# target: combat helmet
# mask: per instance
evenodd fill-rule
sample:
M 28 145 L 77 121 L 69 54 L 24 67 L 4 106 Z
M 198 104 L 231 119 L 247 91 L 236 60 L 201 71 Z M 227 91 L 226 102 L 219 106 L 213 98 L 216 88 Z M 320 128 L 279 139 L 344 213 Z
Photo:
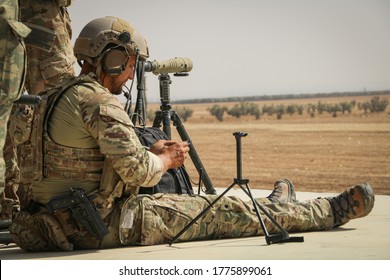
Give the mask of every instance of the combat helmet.
M 125 20 L 115 17 L 108 16 L 106 17 L 98 18 L 91 21 L 83 28 L 75 42 L 74 49 L 74 53 L 78 61 L 86 61 L 92 65 L 98 66 L 107 47 L 112 46 L 121 46 L 128 52 L 131 54 L 139 54 L 139 59 L 146 60 L 149 56 L 149 51 L 147 43 L 143 36 L 137 31 Z

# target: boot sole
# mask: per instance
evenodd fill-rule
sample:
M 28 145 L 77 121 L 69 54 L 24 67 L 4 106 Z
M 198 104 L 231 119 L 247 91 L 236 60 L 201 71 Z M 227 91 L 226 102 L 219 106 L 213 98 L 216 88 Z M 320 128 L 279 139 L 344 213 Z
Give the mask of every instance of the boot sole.
M 362 195 L 364 198 L 364 213 L 361 217 L 367 216 L 370 213 L 374 206 L 375 198 L 374 192 L 372 188 L 369 183 L 365 183 L 360 185 L 354 186 L 359 188 L 358 189 L 362 194 Z

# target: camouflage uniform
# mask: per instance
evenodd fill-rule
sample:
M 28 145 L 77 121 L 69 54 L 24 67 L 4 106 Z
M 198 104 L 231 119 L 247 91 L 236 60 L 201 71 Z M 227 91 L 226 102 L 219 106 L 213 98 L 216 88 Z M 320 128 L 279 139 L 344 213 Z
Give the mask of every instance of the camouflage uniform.
M 30 34 L 30 29 L 23 24 L 19 22 L 19 12 L 18 1 L 10 0 L 4 0 L 0 5 L 0 91 L 0 188 L 1 200 L 4 200 L 4 179 L 5 165 L 3 157 L 3 149 L 7 132 L 7 124 L 13 101 L 19 98 L 22 92 L 26 73 L 26 53 L 23 38 Z
M 26 41 L 28 59 L 27 66 L 26 88 L 29 94 L 37 95 L 62 84 L 64 80 L 74 77 L 74 70 L 73 66 L 76 60 L 73 54 L 73 49 L 71 41 L 72 31 L 71 32 L 70 19 L 66 7 L 71 4 L 71 0 L 32 0 L 28 1 L 21 1 L 21 20 L 34 30 L 32 35 L 37 34 L 35 39 Z M 50 32 L 54 33 L 50 38 Z
M 124 203 L 118 224 L 120 243 L 126 245 L 151 245 L 167 243 L 175 236 L 218 196 L 214 195 L 194 196 L 167 194 L 156 194 L 151 196 L 147 195 L 130 198 Z M 255 212 L 251 201 L 245 201 L 233 196 L 224 196 L 180 237 L 179 241 L 187 241 L 255 236 L 264 234 Z M 272 203 L 266 198 L 258 198 L 257 200 L 275 219 L 281 226 L 289 232 L 313 231 L 330 229 L 334 227 L 333 216 L 329 202 L 324 197 L 304 202 L 286 203 Z M 269 234 L 278 233 L 279 229 L 266 217 L 261 214 Z
M 35 110 L 32 135 L 43 135 L 35 140 L 31 140 L 32 146 L 25 150 L 36 151 L 32 156 L 36 162 L 31 161 L 27 155 L 20 157 L 26 160 L 26 164 L 21 163 L 21 168 L 32 167 L 31 174 L 37 180 L 32 182 L 36 208 L 18 213 L 10 230 L 16 244 L 27 251 L 72 250 L 76 248 L 103 248 L 130 245 L 149 245 L 165 243 L 177 233 L 216 197 L 215 195 L 197 196 L 167 194 L 143 195 L 135 195 L 139 185 L 152 186 L 162 178 L 160 160 L 142 146 L 134 132 L 132 123 L 116 98 L 96 81 L 94 75 L 82 75 L 52 94 L 48 94 L 47 104 L 42 103 L 40 110 Z M 182 241 L 218 238 L 253 236 L 263 234 L 252 204 L 233 197 L 224 197 L 195 225 L 182 236 Z M 266 198 L 259 200 L 283 227 L 291 231 L 323 230 L 333 227 L 333 216 L 329 202 L 325 199 L 318 199 L 302 203 L 272 203 Z M 94 196 L 93 202 L 110 231 L 101 241 L 96 239 L 78 221 L 72 220 L 68 210 L 61 210 L 52 214 L 45 208 L 46 203 L 54 197 L 68 193 L 70 187 L 81 187 Z M 270 232 L 276 231 L 274 225 L 264 218 Z M 46 127 L 48 131 L 39 130 L 40 127 Z M 44 147 L 41 152 L 38 147 Z
M 95 75 L 91 73 L 65 82 L 59 88 L 43 93 L 40 106 L 35 109 L 30 139 L 21 146 L 21 173 L 27 175 L 32 181 L 33 202 L 29 208 L 17 214 L 10 229 L 13 238 L 16 244 L 27 251 L 71 250 L 81 248 L 102 248 L 132 245 L 152 245 L 166 242 L 172 237 L 214 199 L 216 195 L 200 196 L 177 195 L 171 194 L 137 195 L 139 186 L 153 186 L 161 179 L 163 166 L 160 159 L 146 150 L 140 143 L 134 131 L 132 122 L 115 97 L 99 84 Z M 216 238 L 251 236 L 262 234 L 257 217 L 252 210 L 252 204 L 233 197 L 224 197 L 195 225 L 181 237 L 182 241 Z M 328 199 L 319 199 L 303 203 L 271 203 L 266 199 L 259 200 L 287 230 L 294 231 L 321 230 L 333 227 L 333 215 Z M 91 199 L 109 230 L 109 234 L 97 240 L 80 221 L 73 218 L 67 208 L 50 213 L 47 205 L 54 198 L 69 193 L 70 187 L 81 187 L 91 195 Z M 99 33 L 97 38 L 114 38 L 113 42 L 122 46 L 126 40 L 117 41 L 116 36 L 125 36 L 124 29 L 137 41 L 137 33 L 123 21 L 104 18 L 96 20 L 107 30 L 104 24 L 113 22 L 107 33 Z M 85 48 L 87 61 L 101 70 L 101 56 L 98 50 L 104 51 L 103 40 L 90 41 L 87 32 L 81 31 L 79 45 L 94 46 L 94 48 Z M 265 219 L 271 233 L 276 229 Z M 130 52 L 134 52 L 136 46 L 127 44 Z M 138 47 L 145 43 L 140 36 Z M 87 59 L 95 56 L 97 61 Z M 148 52 L 145 46 L 145 52 L 146 58 Z
M 17 194 L 19 183 L 20 176 L 19 169 L 15 160 L 13 160 L 17 158 L 16 151 L 12 142 L 11 135 L 9 132 L 9 126 L 10 122 L 8 122 L 8 126 L 5 143 L 4 147 L 3 152 L 5 163 L 5 185 L 1 205 L 2 203 L 2 209 L 0 217 L 1 220 L 7 220 L 12 218 L 13 213 L 20 209 L 20 204 L 19 195 Z M 12 109 L 11 116 L 15 113 Z M 14 110 L 17 107 L 13 107 Z
M 95 19 L 84 28 L 75 44 L 75 52 L 78 59 L 88 63 L 83 71 L 92 67 L 95 72 L 66 81 L 59 87 L 42 94 L 42 102 L 34 112 L 29 140 L 22 144 L 20 165 L 22 173 L 27 175 L 32 182 L 33 200 L 28 209 L 17 213 L 10 228 L 10 232 L 16 244 L 26 251 L 42 251 L 102 248 L 132 245 L 149 245 L 165 243 L 173 237 L 189 222 L 216 199 L 215 195 L 196 196 L 169 194 L 138 195 L 138 186 L 154 186 L 162 176 L 163 165 L 160 158 L 146 150 L 136 136 L 132 122 L 116 98 L 99 81 L 95 74 L 103 73 L 112 76 L 122 72 L 129 63 L 129 55 L 143 54 L 141 58 L 148 59 L 147 41 L 124 20 L 112 17 Z M 291 232 L 319 230 L 328 229 L 348 222 L 350 218 L 362 217 L 370 212 L 373 206 L 374 198 L 371 188 L 367 186 L 352 188 L 336 198 L 320 198 L 304 202 L 297 202 L 293 196 L 281 203 L 275 190 L 275 196 L 258 200 L 280 225 Z M 263 234 L 252 204 L 235 197 L 223 197 L 194 225 L 181 237 L 180 241 L 252 236 Z M 96 238 L 86 222 L 88 215 L 73 216 L 70 205 L 75 200 L 61 197 L 77 187 L 82 188 L 91 195 L 85 205 L 94 204 L 101 219 L 108 228 L 108 234 L 101 238 Z M 269 233 L 275 232 L 275 226 L 264 216 Z M 57 197 L 54 201 L 58 207 L 53 212 L 52 201 Z M 110 63 L 113 57 L 118 63 Z
M 152 186 L 158 183 L 162 175 L 162 164 L 160 159 L 155 155 L 147 151 L 140 143 L 134 131 L 132 122 L 117 99 L 96 81 L 94 74 L 80 76 L 70 81 L 57 90 L 50 91 L 42 96 L 43 100 L 34 113 L 34 118 L 30 140 L 21 146 L 22 152 L 19 163 L 22 173 L 33 179 L 32 186 L 34 200 L 39 206 L 39 211 L 33 217 L 23 211 L 16 216 L 11 231 L 16 243 L 23 248 L 30 250 L 38 249 L 31 249 L 24 238 L 30 235 L 25 233 L 25 225 L 55 228 L 52 216 L 46 214 L 43 206 L 52 198 L 69 192 L 70 187 L 81 187 L 89 193 L 96 195 L 94 202 L 102 217 L 109 221 L 117 203 L 123 196 L 127 196 L 136 191 L 138 186 Z M 80 247 L 100 247 L 102 242 L 91 239 L 85 230 L 78 230 L 69 225 L 69 217 L 67 211 L 55 213 L 55 219 L 59 220 L 67 238 Z M 56 240 L 62 235 L 58 229 L 48 240 Z M 42 239 L 35 237 L 30 240 L 38 241 Z M 95 241 L 99 244 L 89 245 Z M 88 245 L 78 245 L 86 242 Z M 34 209 L 29 212 L 34 213 Z M 47 224 L 50 219 L 51 223 Z
M 21 21 L 33 30 L 29 37 L 26 40 L 27 58 L 26 79 L 25 86 L 29 94 L 35 95 L 39 95 L 46 91 L 59 86 L 65 81 L 74 77 L 74 66 L 75 59 L 71 42 L 71 32 L 70 19 L 66 7 L 71 4 L 71 0 L 33 0 L 29 1 L 21 1 L 20 11 L 21 17 Z M 7 146 L 4 152 L 4 158 L 6 162 L 5 193 L 5 203 L 4 207 L 6 212 L 3 218 L 7 218 L 7 213 L 11 211 L 11 205 L 27 204 L 30 186 L 23 176 L 19 177 L 19 171 L 16 154 L 18 154 L 16 145 L 20 143 L 20 139 L 16 139 L 16 144 L 13 140 L 16 136 L 12 133 L 13 137 L 7 136 Z M 27 123 L 32 121 L 31 107 L 23 105 L 17 105 L 13 110 L 17 112 L 12 116 L 9 121 L 13 127 L 18 126 L 19 133 Z
M 153 245 L 167 243 L 182 229 L 217 197 L 216 195 L 194 196 L 170 194 L 155 194 L 153 195 L 134 195 L 117 200 L 111 214 L 104 219 L 109 229 L 109 234 L 102 240 L 97 240 L 81 227 L 77 229 L 69 223 L 69 215 L 63 212 L 50 215 L 44 210 L 32 216 L 24 212 L 20 212 L 23 216 L 14 224 L 11 232 L 16 243 L 26 251 L 43 251 L 62 250 L 69 251 L 75 249 L 107 248 L 134 245 Z M 238 198 L 225 196 L 218 201 L 210 210 L 182 235 L 179 241 L 191 241 L 211 239 L 234 238 L 264 235 L 251 202 L 245 202 Z M 326 230 L 334 227 L 334 219 L 328 199 L 320 198 L 304 202 L 286 203 L 272 203 L 265 198 L 257 199 L 270 214 L 275 218 L 277 222 L 290 232 Z M 274 224 L 263 216 L 267 229 L 270 234 L 279 232 Z M 27 229 L 27 224 L 34 228 L 34 231 Z

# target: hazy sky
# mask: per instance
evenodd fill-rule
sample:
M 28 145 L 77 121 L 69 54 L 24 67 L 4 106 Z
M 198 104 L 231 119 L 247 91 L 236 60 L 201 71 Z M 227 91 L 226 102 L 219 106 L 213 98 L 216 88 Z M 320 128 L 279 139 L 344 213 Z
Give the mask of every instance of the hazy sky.
M 75 0 L 69 10 L 72 21 L 74 41 L 84 25 L 94 18 L 110 15 L 120 17 L 131 23 L 147 39 L 150 50 L 150 60 L 163 60 L 175 57 L 190 57 L 195 65 L 188 77 L 171 77 L 171 100 L 197 98 L 319 92 L 374 90 L 390 89 L 390 0 L 207 0 L 166 0 L 162 1 L 140 0 L 136 1 L 130 0 Z M 148 100 L 159 100 L 158 77 L 147 72 Z

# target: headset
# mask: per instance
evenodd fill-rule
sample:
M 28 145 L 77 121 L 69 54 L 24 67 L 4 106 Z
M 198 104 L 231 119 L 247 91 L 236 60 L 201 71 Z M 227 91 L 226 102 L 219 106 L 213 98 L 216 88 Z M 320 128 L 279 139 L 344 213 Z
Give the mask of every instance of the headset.
M 111 48 L 106 51 L 103 55 L 102 62 L 102 66 L 103 70 L 107 75 L 111 75 L 113 76 L 121 74 L 124 71 L 127 64 L 129 57 L 129 55 L 125 50 L 117 48 Z
M 112 47 L 108 48 L 102 55 L 102 70 L 108 75 L 114 76 L 119 75 L 125 70 L 127 63 L 130 58 L 130 54 L 125 47 L 121 46 L 127 44 L 131 41 L 131 36 L 128 31 L 124 31 L 117 37 L 122 44 Z

